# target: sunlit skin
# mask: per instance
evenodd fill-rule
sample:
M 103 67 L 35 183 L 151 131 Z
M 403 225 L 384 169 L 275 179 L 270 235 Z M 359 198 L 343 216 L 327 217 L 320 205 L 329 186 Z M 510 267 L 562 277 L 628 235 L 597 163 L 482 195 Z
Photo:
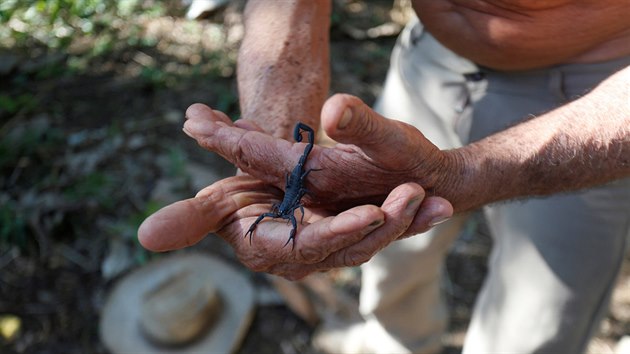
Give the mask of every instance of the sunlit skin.
M 630 12 L 630 2 L 623 0 L 513 0 L 509 1 L 453 0 L 414 0 L 413 5 L 425 27 L 439 40 L 453 51 L 482 65 L 496 69 L 511 70 L 528 69 L 562 63 L 603 61 L 630 55 L 630 22 L 627 17 Z
M 326 100 L 329 79 L 327 50 L 330 1 L 271 1 L 251 0 L 246 8 L 246 33 L 239 56 L 238 78 L 243 119 L 233 124 L 225 114 L 199 104 L 189 107 L 184 131 L 206 149 L 217 152 L 239 167 L 244 174 L 215 183 L 202 191 L 194 198 L 173 204 L 150 216 L 139 229 L 139 241 L 150 250 L 162 251 L 190 246 L 212 231 L 230 243 L 245 266 L 295 279 L 316 271 L 363 263 L 392 241 L 424 231 L 455 213 L 470 210 L 494 201 L 580 189 L 630 175 L 630 108 L 627 103 L 630 81 L 629 68 L 613 76 L 590 93 L 565 106 L 464 147 L 441 152 L 414 127 L 381 116 L 355 97 L 337 94 Z M 630 22 L 622 20 L 630 11 L 630 1 L 442 1 L 422 0 L 413 4 L 428 29 L 451 49 L 482 64 L 499 69 L 517 70 L 568 62 L 589 62 L 615 58 L 629 54 L 630 47 L 618 44 L 629 39 Z M 251 245 L 243 236 L 256 217 L 281 200 L 287 172 L 293 170 L 305 144 L 290 142 L 292 129 L 297 120 L 323 130 L 341 144 L 330 148 L 315 146 L 305 167 L 323 169 L 308 179 L 304 225 L 298 225 L 294 250 L 283 246 L 292 225 L 271 220 L 259 223 Z
M 386 245 L 399 238 L 428 230 L 431 224 L 452 216 L 452 206 L 445 199 L 435 196 L 427 196 L 419 185 L 412 182 L 399 184 L 377 205 L 367 204 L 341 209 L 333 199 L 316 207 L 305 207 L 304 224 L 299 224 L 293 247 L 284 247 L 293 225 L 272 220 L 259 223 L 251 243 L 244 235 L 259 215 L 270 210 L 272 205 L 282 200 L 281 189 L 249 175 L 240 175 L 220 181 L 202 190 L 193 198 L 167 206 L 148 218 L 139 228 L 139 240 L 146 248 L 157 251 L 177 249 L 195 244 L 209 233 L 217 233 L 234 247 L 237 255 L 244 264 L 256 271 L 264 271 L 284 276 L 290 279 L 298 279 L 312 272 L 363 263 Z M 259 149 L 261 154 L 269 153 L 268 166 L 286 166 L 291 170 L 304 152 L 304 143 L 294 143 L 260 132 L 253 122 L 241 120 L 234 124 L 222 113 L 200 104 L 189 107 L 184 130 L 202 145 L 211 144 L 230 160 L 243 156 L 237 147 L 243 144 Z M 309 157 L 306 168 L 312 164 L 311 157 L 322 150 L 316 146 Z M 284 188 L 285 172 L 278 180 Z M 274 156 L 287 161 L 273 161 Z

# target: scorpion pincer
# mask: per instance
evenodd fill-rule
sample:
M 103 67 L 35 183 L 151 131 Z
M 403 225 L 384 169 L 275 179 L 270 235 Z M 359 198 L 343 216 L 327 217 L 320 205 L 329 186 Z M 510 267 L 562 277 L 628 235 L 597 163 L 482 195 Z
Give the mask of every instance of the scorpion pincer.
M 282 201 L 273 205 L 271 211 L 266 213 L 261 214 L 251 226 L 245 235 L 246 238 L 249 234 L 250 244 L 254 231 L 257 226 L 265 217 L 278 218 L 289 220 L 293 226 L 288 239 L 284 246 L 293 240 L 293 248 L 295 244 L 294 240 L 297 228 L 297 222 L 294 214 L 295 210 L 299 208 L 302 214 L 300 223 L 303 223 L 304 213 L 304 209 L 300 199 L 308 192 L 304 185 L 305 179 L 311 171 L 318 171 L 318 169 L 310 169 L 304 172 L 304 166 L 314 144 L 314 132 L 312 128 L 305 124 L 298 122 L 294 129 L 294 139 L 298 142 L 302 142 L 302 133 L 307 132 L 309 140 L 300 159 L 290 174 L 287 174 L 285 193 Z

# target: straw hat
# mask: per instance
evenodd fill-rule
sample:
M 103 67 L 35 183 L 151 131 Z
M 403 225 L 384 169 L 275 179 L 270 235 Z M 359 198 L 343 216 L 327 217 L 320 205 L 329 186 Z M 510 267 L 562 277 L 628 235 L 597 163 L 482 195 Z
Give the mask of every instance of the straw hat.
M 115 287 L 109 296 L 102 313 L 100 325 L 101 340 L 112 353 L 230 353 L 236 350 L 248 328 L 253 314 L 254 296 L 253 288 L 248 279 L 225 263 L 209 255 L 201 254 L 182 253 L 164 257 L 142 267 L 123 278 Z

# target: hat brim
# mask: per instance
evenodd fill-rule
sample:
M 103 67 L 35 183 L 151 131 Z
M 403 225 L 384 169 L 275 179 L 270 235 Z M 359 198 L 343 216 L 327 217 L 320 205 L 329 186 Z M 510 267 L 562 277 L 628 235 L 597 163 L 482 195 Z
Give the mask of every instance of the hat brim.
M 102 341 L 108 349 L 114 353 L 186 353 L 193 352 L 216 353 L 231 353 L 235 351 L 242 340 L 252 320 L 254 301 L 254 290 L 248 279 L 242 274 L 222 261 L 209 255 L 194 253 L 182 253 L 167 256 L 142 267 L 125 276 L 114 288 L 110 294 L 102 312 L 99 329 Z M 143 296 L 149 291 L 169 278 L 183 272 L 202 272 L 211 279 L 219 292 L 223 305 L 218 319 L 207 332 L 191 343 L 174 348 L 161 346 L 147 339 L 140 326 Z

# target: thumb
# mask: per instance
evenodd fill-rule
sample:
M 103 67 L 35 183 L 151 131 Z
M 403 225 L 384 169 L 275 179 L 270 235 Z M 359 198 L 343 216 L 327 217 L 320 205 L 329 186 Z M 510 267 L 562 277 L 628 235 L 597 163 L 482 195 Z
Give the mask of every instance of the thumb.
M 383 117 L 373 110 L 357 97 L 345 94 L 337 94 L 328 99 L 323 107 L 321 120 L 323 128 L 328 135 L 337 142 L 356 145 L 367 155 L 384 166 L 399 168 L 410 167 L 416 163 L 415 159 L 401 159 L 401 156 L 416 156 L 420 158 L 426 150 L 432 146 L 416 128 L 405 123 Z M 401 163 L 405 165 L 411 166 L 401 166 Z

